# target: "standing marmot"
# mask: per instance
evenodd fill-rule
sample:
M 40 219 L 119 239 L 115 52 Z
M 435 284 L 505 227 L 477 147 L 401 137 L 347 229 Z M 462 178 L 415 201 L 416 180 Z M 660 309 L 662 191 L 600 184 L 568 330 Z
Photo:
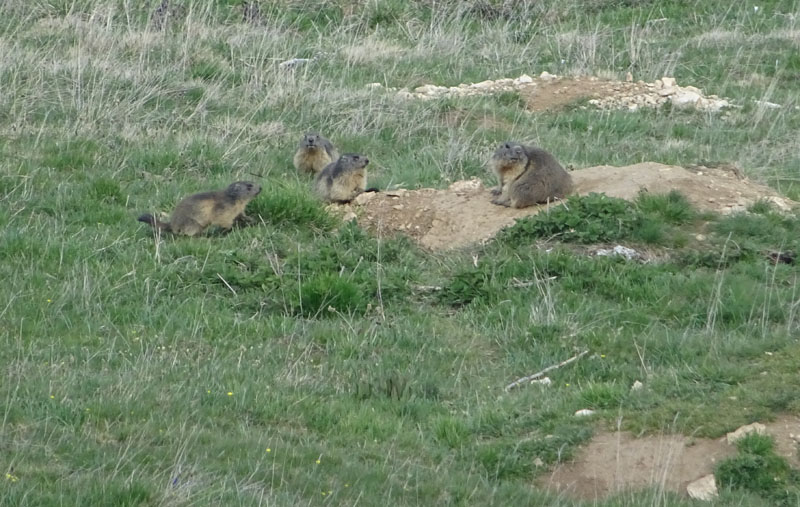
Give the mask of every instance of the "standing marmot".
M 562 198 L 572 190 L 572 181 L 570 176 L 551 154 L 539 148 L 526 146 L 512 142 L 505 142 L 495 151 L 489 163 L 492 170 L 498 177 L 499 186 L 492 190 L 492 194 L 497 196 L 491 203 L 516 208 L 521 208 Z
M 302 173 L 308 173 L 315 175 L 322 171 L 329 164 L 338 160 L 338 153 L 329 140 L 314 132 L 308 132 L 303 137 L 294 156 L 293 161 L 295 168 Z
M 342 154 L 337 161 L 326 166 L 316 177 L 313 184 L 315 193 L 322 199 L 329 202 L 348 202 L 366 190 L 367 178 L 367 172 L 366 167 L 369 162 L 367 157 L 352 153 Z
M 227 230 L 231 229 L 235 220 L 240 217 L 246 218 L 244 211 L 246 206 L 261 190 L 260 185 L 245 181 L 239 181 L 230 185 L 225 189 L 218 191 L 198 193 L 187 197 L 179 202 L 172 214 L 169 223 L 161 222 L 151 214 L 147 213 L 140 216 L 138 220 L 149 224 L 154 227 L 175 233 L 191 236 L 198 234 L 210 226 L 215 225 Z

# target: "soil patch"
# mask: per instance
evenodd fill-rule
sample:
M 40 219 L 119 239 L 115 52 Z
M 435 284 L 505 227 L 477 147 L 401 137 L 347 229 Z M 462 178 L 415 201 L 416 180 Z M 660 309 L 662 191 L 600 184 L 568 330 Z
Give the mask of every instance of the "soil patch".
M 578 451 L 573 461 L 558 465 L 550 472 L 542 475 L 535 482 L 537 486 L 575 499 L 596 499 L 624 491 L 654 487 L 685 494 L 687 485 L 695 480 L 712 473 L 716 464 L 723 459 L 735 455 L 735 446 L 727 444 L 725 437 L 718 439 L 696 439 L 679 435 L 665 435 L 636 438 L 629 432 L 605 432 L 596 436 Z M 782 416 L 774 422 L 766 424 L 766 433 L 774 437 L 778 453 L 788 459 L 793 466 L 798 466 L 797 449 L 797 439 L 800 434 L 800 416 Z
M 453 183 L 449 188 L 441 190 L 434 189 L 404 190 L 362 194 L 352 205 L 332 205 L 330 210 L 344 214 L 354 213 L 362 226 L 381 235 L 406 234 L 425 248 L 432 250 L 447 250 L 487 241 L 503 228 L 513 224 L 516 219 L 544 211 L 554 204 L 537 206 L 523 209 L 512 209 L 492 204 L 490 191 L 478 179 Z M 594 192 L 631 200 L 642 190 L 654 193 L 666 193 L 673 189 L 682 192 L 692 204 L 701 210 L 709 210 L 725 214 L 740 211 L 760 199 L 768 199 L 780 210 L 789 210 L 799 204 L 779 195 L 775 190 L 742 177 L 738 171 L 722 168 L 696 167 L 692 170 L 650 162 L 623 167 L 597 166 L 571 172 L 577 193 L 582 195 Z
M 601 109 L 626 109 L 632 111 L 645 107 L 655 108 L 670 102 L 674 107 L 717 112 L 732 105 L 729 101 L 714 95 L 706 95 L 702 90 L 692 86 L 680 86 L 673 77 L 664 77 L 653 82 L 636 81 L 629 75 L 626 81 L 603 79 L 593 76 L 577 77 L 559 76 L 544 72 L 535 78 L 525 75 L 515 78 L 504 78 L 473 83 L 465 83 L 455 86 L 423 85 L 410 90 L 406 88 L 385 88 L 401 97 L 419 100 L 427 100 L 448 97 L 463 97 L 492 95 L 507 92 L 517 92 L 525 101 L 527 110 L 532 111 L 556 110 L 582 99 L 589 99 L 586 106 Z M 384 89 L 380 83 L 372 83 L 366 86 L 374 90 Z

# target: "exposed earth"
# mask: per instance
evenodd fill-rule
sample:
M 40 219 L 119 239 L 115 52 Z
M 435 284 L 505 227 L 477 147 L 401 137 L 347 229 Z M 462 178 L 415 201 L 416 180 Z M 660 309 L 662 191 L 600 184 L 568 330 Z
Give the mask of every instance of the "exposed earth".
M 403 98 L 427 100 L 445 97 L 461 97 L 487 95 L 516 91 L 525 101 L 527 111 L 556 110 L 582 99 L 587 99 L 587 105 L 601 109 L 621 109 L 633 111 L 644 107 L 654 108 L 669 103 L 675 107 L 711 112 L 718 112 L 724 108 L 735 107 L 727 100 L 714 95 L 707 95 L 701 90 L 693 86 L 680 86 L 673 77 L 664 77 L 653 82 L 636 81 L 629 75 L 629 80 L 621 81 L 596 77 L 579 77 L 558 76 L 543 71 L 536 79 L 524 74 L 517 78 L 505 78 L 474 83 L 466 83 L 451 87 L 428 84 L 410 90 L 406 88 L 387 88 Z M 378 90 L 383 88 L 380 83 L 371 83 L 368 87 Z
M 681 435 L 665 435 L 637 438 L 629 432 L 605 432 L 597 435 L 577 452 L 574 461 L 557 465 L 553 470 L 538 477 L 535 482 L 539 487 L 560 493 L 570 498 L 589 499 L 600 498 L 623 491 L 654 487 L 685 494 L 689 483 L 712 473 L 717 462 L 737 453 L 735 446 L 728 443 L 725 437 L 718 439 L 691 438 Z M 795 467 L 799 465 L 797 444 L 800 437 L 800 417 L 787 415 L 765 424 L 767 433 L 775 439 L 777 453 L 786 458 Z
M 330 205 L 330 210 L 344 215 L 346 219 L 356 218 L 360 225 L 380 235 L 406 234 L 425 248 L 431 250 L 447 250 L 485 241 L 491 238 L 501 229 L 514 223 L 516 219 L 547 210 L 548 204 L 522 209 L 511 209 L 492 204 L 490 190 L 477 179 L 455 182 L 446 189 L 400 190 L 361 194 L 351 205 Z M 576 193 L 583 195 L 596 192 L 631 200 L 643 189 L 651 193 L 665 193 L 674 189 L 680 191 L 698 209 L 719 212 L 723 214 L 744 210 L 759 199 L 767 199 L 778 209 L 787 211 L 799 204 L 780 195 L 775 190 L 744 178 L 735 167 L 708 168 L 699 166 L 689 169 L 649 162 L 622 167 L 600 166 L 571 171 Z

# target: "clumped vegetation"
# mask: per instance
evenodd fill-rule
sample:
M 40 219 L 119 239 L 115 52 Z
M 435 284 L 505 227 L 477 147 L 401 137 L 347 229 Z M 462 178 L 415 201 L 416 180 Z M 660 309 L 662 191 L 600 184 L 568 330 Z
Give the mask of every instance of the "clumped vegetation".
M 750 434 L 738 441 L 737 446 L 738 454 L 734 457 L 726 459 L 717 465 L 715 474 L 721 486 L 733 490 L 739 490 L 754 494 L 770 502 L 774 505 L 796 505 L 800 500 L 800 471 L 792 468 L 786 459 L 776 453 L 773 439 L 769 436 L 757 434 Z
M 0 5 L 0 279 L 0 505 L 355 505 L 571 505 L 571 501 L 532 486 L 534 476 L 573 455 L 598 426 L 713 436 L 779 412 L 799 413 L 796 375 L 800 366 L 798 268 L 783 252 L 800 252 L 800 217 L 759 202 L 746 213 L 717 217 L 692 208 L 680 194 L 642 195 L 631 203 L 596 195 L 568 199 L 566 206 L 515 225 L 488 244 L 442 255 L 423 251 L 409 240 L 373 235 L 329 216 L 291 166 L 292 153 L 302 133 L 312 127 L 333 140 L 341 150 L 366 153 L 371 161 L 370 186 L 445 187 L 453 180 L 477 176 L 491 182 L 484 163 L 494 146 L 507 138 L 539 144 L 567 166 L 622 165 L 649 160 L 682 166 L 704 161 L 734 162 L 749 176 L 799 199 L 797 5 L 789 0 L 759 3 L 609 0 L 465 1 L 214 1 L 154 2 L 59 0 L 32 3 L 10 0 Z M 688 110 L 601 111 L 578 107 L 539 113 L 526 112 L 519 93 L 413 102 L 367 86 L 453 85 L 543 72 L 654 80 L 668 74 L 740 105 L 715 115 Z M 265 188 L 248 209 L 252 226 L 196 237 L 157 236 L 134 218 L 141 212 L 168 212 L 182 196 L 248 179 Z M 719 469 L 721 504 L 740 505 L 743 488 L 770 501 L 796 502 L 797 477 L 767 453 L 748 448 Z M 575 365 L 551 373 L 552 385 L 503 392 L 503 385 L 589 349 Z M 595 243 L 626 245 L 651 256 L 644 262 L 588 255 Z M 602 500 L 601 505 L 665 503 L 658 489 Z M 294 57 L 314 59 L 289 71 L 277 64 Z M 572 417 L 586 407 L 597 411 L 593 418 Z M 770 485 L 757 464 L 780 478 Z M 645 385 L 635 396 L 629 388 L 637 379 Z

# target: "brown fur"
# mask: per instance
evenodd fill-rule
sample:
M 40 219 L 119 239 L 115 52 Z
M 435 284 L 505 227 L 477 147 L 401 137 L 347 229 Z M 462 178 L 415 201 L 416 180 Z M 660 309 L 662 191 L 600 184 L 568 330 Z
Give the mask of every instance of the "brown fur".
M 233 226 L 235 220 L 239 218 L 247 218 L 244 212 L 246 206 L 261 190 L 260 185 L 245 181 L 240 181 L 230 185 L 225 189 L 217 191 L 200 193 L 189 196 L 180 201 L 173 212 L 168 223 L 161 222 L 150 214 L 142 214 L 138 220 L 149 224 L 153 227 L 184 235 L 193 236 L 200 233 L 210 226 L 218 226 L 229 231 Z
M 293 159 L 294 166 L 300 172 L 315 175 L 322 171 L 329 164 L 338 160 L 338 152 L 328 140 L 317 133 L 310 132 L 305 134 L 298 147 Z
M 366 167 L 369 162 L 368 158 L 357 154 L 348 153 L 343 155 L 335 162 L 328 165 L 316 177 L 314 183 L 314 190 L 318 197 L 329 202 L 348 202 L 366 190 L 367 178 L 367 171 Z
M 570 176 L 552 155 L 542 149 L 511 142 L 507 142 L 500 145 L 491 158 L 489 165 L 498 178 L 499 186 L 492 190 L 493 194 L 499 196 L 492 200 L 492 203 L 515 208 L 522 208 L 562 198 L 572 191 L 572 181 Z

